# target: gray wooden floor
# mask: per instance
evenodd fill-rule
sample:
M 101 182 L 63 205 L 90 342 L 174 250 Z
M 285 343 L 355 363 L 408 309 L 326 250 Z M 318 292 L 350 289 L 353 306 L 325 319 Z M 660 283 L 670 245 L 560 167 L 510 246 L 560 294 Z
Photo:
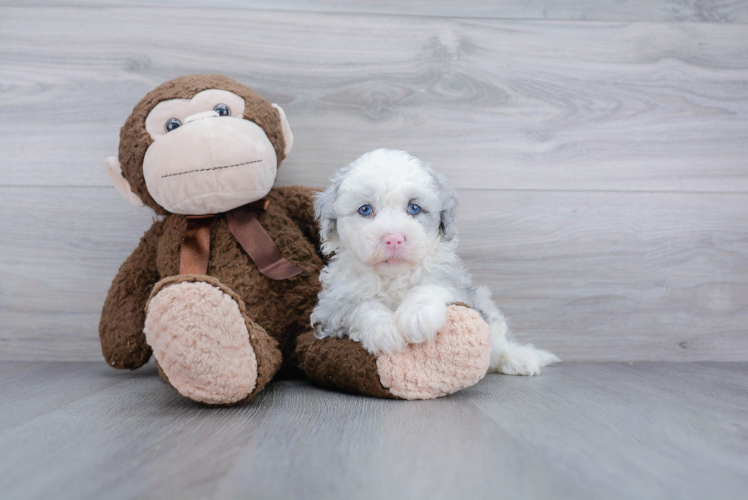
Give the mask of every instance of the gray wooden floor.
M 649 363 L 563 364 L 546 369 L 540 377 L 525 378 L 491 375 L 474 387 L 447 398 L 423 402 L 386 401 L 331 392 L 293 381 L 274 383 L 251 404 L 230 408 L 203 408 L 180 397 L 158 378 L 152 365 L 133 373 L 115 371 L 100 363 L 1 362 L 0 377 L 0 498 L 37 498 L 387 498 L 637 498 L 744 498 L 748 487 L 748 363 Z

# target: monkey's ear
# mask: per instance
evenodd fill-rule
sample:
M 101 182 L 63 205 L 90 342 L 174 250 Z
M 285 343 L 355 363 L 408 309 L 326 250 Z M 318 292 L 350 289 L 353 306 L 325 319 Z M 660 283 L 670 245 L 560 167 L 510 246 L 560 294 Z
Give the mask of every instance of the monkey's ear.
M 292 132 L 284 111 L 281 107 L 276 104 L 271 104 L 278 112 L 280 116 L 282 131 L 283 136 L 285 145 L 284 152 L 286 156 L 290 153 L 293 145 L 294 140 Z
M 107 157 L 105 162 L 108 173 L 116 188 L 130 204 L 140 207 L 145 205 L 138 195 L 133 192 L 127 180 L 122 175 L 120 163 L 116 157 Z

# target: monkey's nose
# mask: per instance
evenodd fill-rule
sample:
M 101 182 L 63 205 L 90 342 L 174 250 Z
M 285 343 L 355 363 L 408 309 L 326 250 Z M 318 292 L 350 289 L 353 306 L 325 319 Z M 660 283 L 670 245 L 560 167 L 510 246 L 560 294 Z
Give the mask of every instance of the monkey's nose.
M 206 118 L 218 117 L 220 115 L 216 111 L 212 110 L 211 111 L 207 111 L 194 114 L 189 116 L 185 119 L 183 123 L 186 124 L 198 120 Z

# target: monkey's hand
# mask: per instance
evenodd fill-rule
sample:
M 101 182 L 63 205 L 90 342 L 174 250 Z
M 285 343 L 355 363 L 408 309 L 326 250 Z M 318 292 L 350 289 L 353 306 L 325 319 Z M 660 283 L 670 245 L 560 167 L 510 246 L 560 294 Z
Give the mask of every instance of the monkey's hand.
M 147 345 L 143 328 L 145 320 L 145 307 L 152 287 L 159 279 L 156 263 L 156 246 L 164 223 L 160 221 L 155 223 L 145 234 L 135 250 L 120 268 L 109 290 L 103 309 L 99 327 L 99 331 L 103 355 L 110 366 L 122 369 L 136 369 L 146 363 L 151 355 L 151 348 Z

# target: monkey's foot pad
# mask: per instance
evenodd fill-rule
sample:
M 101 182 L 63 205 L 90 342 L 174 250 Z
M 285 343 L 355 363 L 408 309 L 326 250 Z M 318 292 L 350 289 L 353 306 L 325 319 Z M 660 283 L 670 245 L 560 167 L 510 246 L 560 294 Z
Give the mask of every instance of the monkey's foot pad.
M 405 350 L 398 353 L 380 355 L 376 360 L 381 383 L 395 396 L 405 399 L 431 399 L 447 395 L 473 385 L 484 377 L 489 367 L 491 348 L 489 327 L 475 310 L 462 306 L 452 305 L 448 307 L 447 322 L 433 342 L 412 344 Z
M 161 289 L 152 297 L 148 307 L 144 331 L 148 344 L 152 347 L 156 360 L 172 386 L 181 394 L 196 401 L 211 404 L 231 404 L 246 398 L 255 388 L 258 373 L 255 353 L 250 344 L 248 330 L 243 316 L 236 301 L 221 289 L 204 282 L 194 281 L 174 284 Z

